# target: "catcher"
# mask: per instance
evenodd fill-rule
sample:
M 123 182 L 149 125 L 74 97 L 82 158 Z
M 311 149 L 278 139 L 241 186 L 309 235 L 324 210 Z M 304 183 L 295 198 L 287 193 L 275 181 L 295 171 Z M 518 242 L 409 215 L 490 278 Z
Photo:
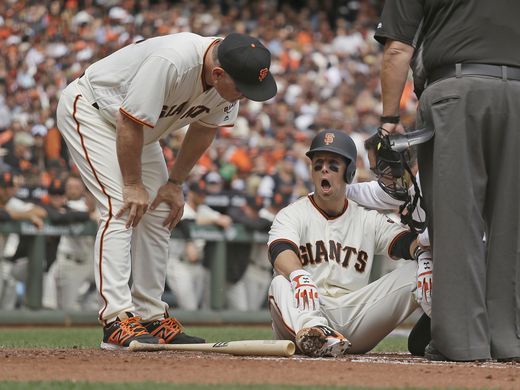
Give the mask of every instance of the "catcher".
M 422 247 L 430 247 L 429 235 L 426 226 L 426 215 L 422 205 L 422 199 L 417 162 L 417 157 L 415 145 L 422 143 L 434 134 L 425 134 L 423 130 L 389 136 L 380 128 L 377 133 L 365 140 L 364 146 L 367 151 L 371 171 L 377 176 L 377 180 L 352 184 L 347 187 L 347 197 L 362 206 L 371 209 L 388 212 L 398 212 L 401 218 L 401 222 L 412 230 L 418 233 L 418 241 Z M 433 263 L 431 259 L 424 257 L 418 263 L 416 297 L 424 312 L 411 331 L 408 338 L 408 350 L 412 355 L 424 356 L 426 347 L 431 340 L 431 334 L 430 327 Z
M 377 211 L 364 209 L 346 198 L 346 186 L 354 178 L 357 153 L 353 140 L 344 133 L 334 130 L 327 130 L 319 133 L 313 140 L 307 155 L 311 160 L 311 176 L 316 191 L 281 210 L 276 216 L 270 231 L 268 244 L 270 259 L 275 269 L 275 275 L 269 288 L 269 304 L 275 338 L 294 340 L 301 353 L 311 356 L 319 357 L 368 352 L 419 306 L 415 293 L 418 261 L 412 261 L 369 284 L 369 280 L 374 254 L 385 254 L 394 259 L 420 260 L 432 257 L 418 242 L 416 233 L 406 229 Z

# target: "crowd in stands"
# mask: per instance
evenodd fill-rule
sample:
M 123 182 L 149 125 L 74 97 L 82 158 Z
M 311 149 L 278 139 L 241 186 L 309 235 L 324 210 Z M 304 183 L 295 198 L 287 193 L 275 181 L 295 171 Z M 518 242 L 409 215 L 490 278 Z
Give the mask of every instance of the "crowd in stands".
M 372 37 L 383 2 L 378 0 L 310 1 L 247 1 L 243 0 L 199 1 L 75 0 L 53 1 L 7 0 L 0 3 L 0 173 L 9 173 L 10 180 L 0 180 L 0 194 L 8 187 L 10 192 L 0 199 L 0 219 L 28 219 L 39 226 L 44 218 L 51 219 L 48 208 L 52 206 L 52 184 L 77 177 L 77 172 L 68 157 L 66 148 L 56 127 L 56 108 L 61 90 L 70 82 L 81 75 L 90 64 L 118 49 L 143 38 L 185 31 L 214 36 L 223 36 L 234 30 L 259 37 L 272 53 L 272 70 L 278 85 L 278 95 L 266 102 L 243 102 L 234 128 L 220 128 L 216 141 L 194 168 L 189 181 L 204 188 L 204 204 L 235 222 L 254 225 L 260 214 L 268 215 L 273 204 L 277 207 L 310 191 L 308 163 L 305 153 L 315 132 L 324 128 L 340 129 L 351 135 L 358 145 L 359 155 L 357 181 L 369 178 L 368 164 L 363 151 L 363 140 L 377 129 L 381 112 L 379 76 L 382 50 Z M 166 162 L 172 165 L 184 133 L 178 132 L 161 141 Z M 410 82 L 402 101 L 403 123 L 411 127 L 416 102 Z M 25 212 L 33 208 L 32 215 L 22 214 L 5 207 L 10 196 L 26 203 Z M 95 218 L 93 210 L 89 208 L 88 194 L 83 194 L 86 203 L 80 207 L 84 218 Z M 229 282 L 234 285 L 243 275 L 245 270 L 239 269 Z M 53 259 L 48 259 L 48 270 Z

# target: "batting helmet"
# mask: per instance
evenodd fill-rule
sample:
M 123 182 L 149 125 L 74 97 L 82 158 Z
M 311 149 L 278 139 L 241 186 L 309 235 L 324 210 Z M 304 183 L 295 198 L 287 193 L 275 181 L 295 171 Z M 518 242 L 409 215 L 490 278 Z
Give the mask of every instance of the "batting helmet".
M 343 132 L 336 130 L 324 130 L 317 134 L 312 141 L 309 151 L 305 154 L 312 160 L 314 153 L 322 151 L 334 153 L 343 157 L 346 161 L 346 165 L 347 165 L 344 178 L 347 183 L 351 183 L 354 177 L 356 170 L 357 149 L 352 138 Z

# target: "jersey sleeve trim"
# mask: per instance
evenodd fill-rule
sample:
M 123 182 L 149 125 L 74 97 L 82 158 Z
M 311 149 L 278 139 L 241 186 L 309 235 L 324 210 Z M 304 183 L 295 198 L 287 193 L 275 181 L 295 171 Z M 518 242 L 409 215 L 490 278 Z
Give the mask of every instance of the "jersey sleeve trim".
M 300 256 L 299 247 L 293 241 L 286 239 L 281 238 L 283 239 L 277 239 L 270 243 L 268 248 L 269 260 L 273 266 L 277 256 L 277 255 L 282 252 L 277 253 L 275 257 L 271 255 L 275 252 L 274 249 L 275 247 L 281 245 L 285 250 L 287 249 L 292 250 L 296 253 L 299 258 Z
M 393 239 L 388 247 L 388 255 L 391 259 L 398 260 L 402 258 L 404 257 L 394 257 L 396 256 L 392 254 L 394 251 L 394 246 L 395 248 L 397 242 L 410 233 L 409 231 L 405 231 L 401 232 L 393 238 Z
M 381 32 L 374 35 L 374 39 L 380 43 L 380 44 L 385 45 L 387 40 L 398 41 L 400 42 L 408 45 L 415 48 L 414 41 L 413 37 L 412 39 L 398 36 L 396 34 L 392 34 L 385 32 Z
M 131 114 L 126 111 L 123 108 L 119 108 L 119 111 L 127 117 L 133 121 L 139 124 L 146 126 L 150 128 L 154 128 L 154 126 L 135 117 Z

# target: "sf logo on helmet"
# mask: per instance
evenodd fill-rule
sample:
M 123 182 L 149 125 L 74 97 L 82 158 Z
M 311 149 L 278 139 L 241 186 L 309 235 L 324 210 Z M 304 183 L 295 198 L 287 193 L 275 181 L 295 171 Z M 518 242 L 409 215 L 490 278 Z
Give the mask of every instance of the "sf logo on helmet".
M 333 133 L 326 133 L 324 137 L 324 143 L 327 145 L 329 145 L 333 143 L 334 141 L 335 134 Z

